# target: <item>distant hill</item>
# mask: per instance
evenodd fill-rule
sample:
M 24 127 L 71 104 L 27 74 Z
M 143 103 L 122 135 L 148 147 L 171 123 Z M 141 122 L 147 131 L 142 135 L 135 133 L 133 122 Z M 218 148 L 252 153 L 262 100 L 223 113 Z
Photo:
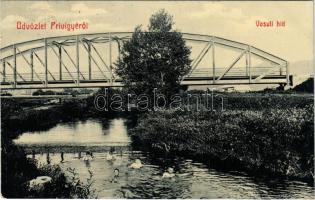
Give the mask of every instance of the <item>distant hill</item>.
M 313 93 L 314 91 L 314 78 L 312 77 L 313 78 L 308 78 L 307 80 L 296 86 L 292 89 L 293 91 L 300 92 L 306 92 Z

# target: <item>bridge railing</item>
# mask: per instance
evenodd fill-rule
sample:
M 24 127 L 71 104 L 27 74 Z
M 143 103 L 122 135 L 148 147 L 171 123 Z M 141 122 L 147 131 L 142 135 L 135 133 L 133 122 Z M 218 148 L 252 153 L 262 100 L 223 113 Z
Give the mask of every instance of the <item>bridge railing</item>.
M 92 72 L 90 78 L 89 76 L 89 72 L 85 71 L 81 71 L 80 74 L 80 79 L 81 81 L 88 80 L 111 80 L 107 77 L 110 77 L 110 73 L 107 71 L 103 71 L 102 73 L 98 71 L 94 71 Z M 48 80 L 51 81 L 71 81 L 75 82 L 76 80 L 77 72 L 69 72 L 71 73 L 64 72 L 60 74 L 59 72 L 53 72 L 49 75 Z M 17 81 L 21 82 L 34 81 L 41 81 L 45 80 L 45 73 L 37 73 L 38 76 L 35 76 L 31 73 L 19 73 L 17 79 Z M 1 82 L 14 82 L 14 74 L 10 73 L 11 74 L 6 74 L 6 76 L 1 75 Z
M 267 71 L 271 71 L 265 76 L 285 76 L 286 72 L 286 68 L 284 67 L 277 69 L 276 69 L 273 67 L 253 67 L 249 70 L 251 70 L 251 76 L 258 76 Z M 234 68 L 227 72 L 226 76 L 249 76 L 249 71 L 244 68 Z M 190 73 L 189 77 L 198 77 L 202 76 L 211 77 L 213 76 L 213 70 L 211 69 L 197 69 L 199 70 L 195 70 L 191 75 Z M 223 74 L 226 68 L 216 68 L 215 71 L 215 75 L 217 76 L 221 76 L 219 75 Z

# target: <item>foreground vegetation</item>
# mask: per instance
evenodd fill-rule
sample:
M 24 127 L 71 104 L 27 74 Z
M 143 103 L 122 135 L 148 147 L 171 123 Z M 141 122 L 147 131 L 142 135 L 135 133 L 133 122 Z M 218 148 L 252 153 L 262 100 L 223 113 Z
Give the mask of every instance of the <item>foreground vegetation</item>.
M 92 99 L 78 100 L 73 100 L 64 102 L 60 105 L 55 105 L 42 109 L 35 109 L 34 106 L 39 106 L 38 104 L 45 106 L 43 101 L 36 100 L 28 101 L 8 99 L 2 99 L 1 106 L 1 148 L 1 167 L 2 195 L 7 198 L 95 198 L 94 194 L 90 189 L 90 184 L 84 184 L 76 177 L 70 178 L 66 178 L 65 174 L 60 167 L 48 165 L 38 167 L 35 161 L 26 157 L 25 151 L 13 144 L 12 140 L 16 138 L 20 134 L 26 131 L 47 129 L 62 121 L 72 121 L 76 119 L 81 119 L 96 114 L 93 109 L 87 109 L 91 104 Z M 28 182 L 38 176 L 48 176 L 52 177 L 52 181 L 43 188 L 39 190 L 31 190 Z M 72 169 L 72 173 L 75 175 Z
M 2 145 L 2 167 L 1 176 L 2 195 L 7 198 L 80 198 L 95 198 L 95 193 L 90 188 L 89 179 L 87 183 L 83 183 L 76 177 L 74 172 L 72 177 L 68 178 L 58 165 L 46 165 L 38 167 L 35 160 L 27 158 L 24 151 L 10 142 L 4 142 Z M 29 181 L 39 176 L 47 176 L 52 177 L 52 181 L 48 183 L 42 188 L 30 188 Z
M 313 96 L 286 96 L 270 95 L 262 97 L 258 94 L 252 94 L 250 99 L 243 97 L 249 94 L 239 95 L 233 94 L 227 97 L 231 104 L 227 106 L 227 110 L 223 111 L 187 111 L 187 109 L 179 110 L 168 110 L 148 113 L 141 117 L 138 124 L 132 131 L 132 136 L 136 144 L 157 151 L 186 155 L 197 157 L 216 163 L 220 163 L 226 166 L 232 166 L 233 169 L 238 168 L 259 174 L 258 171 L 270 175 L 272 174 L 306 180 L 312 182 L 314 179 L 314 127 Z
M 244 170 L 258 174 L 272 174 L 301 179 L 312 182 L 314 178 L 313 174 L 314 166 L 314 150 L 313 95 L 307 94 L 235 93 L 220 93 L 223 97 L 225 110 L 221 110 L 220 98 L 216 103 L 216 111 L 209 111 L 205 110 L 197 111 L 193 109 L 187 110 L 188 106 L 195 108 L 194 101 L 190 101 L 191 105 L 184 105 L 181 110 L 169 109 L 156 112 L 139 113 L 135 112 L 130 113 L 139 117 L 137 125 L 131 132 L 134 143 L 137 147 L 145 147 L 151 150 L 197 157 L 214 164 L 223 164 L 219 167 L 233 166 L 233 170 L 238 169 Z M 69 181 L 58 166 L 44 166 L 38 168 L 33 160 L 27 159 L 24 151 L 13 144 L 12 140 L 25 131 L 45 129 L 52 127 L 57 123 L 92 117 L 107 118 L 116 114 L 112 112 L 99 112 L 94 107 L 93 96 L 86 99 L 64 101 L 59 105 L 53 105 L 44 109 L 35 109 L 34 106 L 46 104 L 37 100 L 30 102 L 8 99 L 2 99 L 1 105 L 2 123 L 2 190 L 5 197 L 32 197 L 70 198 L 75 197 L 86 198 L 94 194 L 87 187 L 76 179 Z M 40 175 L 47 175 L 53 177 L 53 182 L 44 190 L 35 192 L 28 189 L 28 181 Z M 200 94 L 200 90 L 190 92 Z

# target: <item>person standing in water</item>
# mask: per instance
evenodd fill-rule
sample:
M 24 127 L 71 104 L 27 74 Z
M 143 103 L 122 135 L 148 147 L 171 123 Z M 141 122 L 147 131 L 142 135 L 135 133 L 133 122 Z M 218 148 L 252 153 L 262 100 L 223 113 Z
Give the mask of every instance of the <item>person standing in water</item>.
M 49 152 L 47 152 L 46 157 L 46 161 L 48 165 L 52 162 L 51 161 L 50 157 Z
M 93 158 L 93 156 L 91 152 L 87 151 L 84 157 L 83 158 L 84 163 L 85 163 L 87 168 L 91 167 L 90 166 L 90 162 Z
M 64 161 L 64 152 L 61 152 L 61 163 L 65 162 Z
M 110 181 L 116 183 L 118 182 L 119 173 L 119 170 L 120 169 L 116 168 L 114 170 L 114 176 L 112 180 Z
M 88 161 L 93 159 L 93 154 L 90 152 L 88 150 L 83 158 L 84 161 Z
M 112 146 L 110 150 L 107 154 L 106 157 L 107 162 L 108 161 L 114 161 L 116 158 L 114 154 L 113 156 L 113 153 L 115 150 Z

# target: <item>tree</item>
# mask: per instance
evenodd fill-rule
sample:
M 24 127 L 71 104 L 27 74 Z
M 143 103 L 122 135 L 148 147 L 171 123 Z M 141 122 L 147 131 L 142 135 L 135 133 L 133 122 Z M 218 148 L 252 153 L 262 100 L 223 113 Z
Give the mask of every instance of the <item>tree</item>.
M 120 53 L 120 58 L 116 64 L 117 66 L 116 73 L 120 76 L 128 91 L 133 92 L 137 95 L 142 94 L 146 94 L 150 96 L 155 88 L 167 98 L 179 91 L 181 78 L 191 70 L 190 50 L 185 43 L 180 32 L 173 30 L 173 17 L 163 10 L 161 10 L 151 16 L 148 31 L 142 31 L 140 26 L 136 27 L 130 41 L 125 42 Z

